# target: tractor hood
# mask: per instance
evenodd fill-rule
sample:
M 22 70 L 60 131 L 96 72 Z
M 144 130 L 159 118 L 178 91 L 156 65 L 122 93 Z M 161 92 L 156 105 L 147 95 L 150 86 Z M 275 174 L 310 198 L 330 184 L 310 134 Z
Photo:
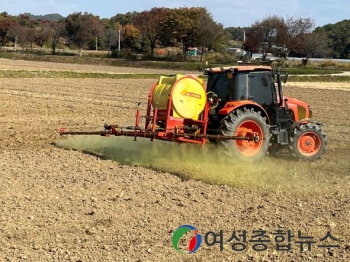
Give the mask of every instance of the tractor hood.
M 284 100 L 282 106 L 285 106 L 285 102 L 287 99 L 289 109 L 293 111 L 295 119 L 295 121 L 298 121 L 307 118 L 311 118 L 312 116 L 312 112 L 309 105 L 306 103 L 302 101 L 291 97 L 285 96 L 284 95 Z

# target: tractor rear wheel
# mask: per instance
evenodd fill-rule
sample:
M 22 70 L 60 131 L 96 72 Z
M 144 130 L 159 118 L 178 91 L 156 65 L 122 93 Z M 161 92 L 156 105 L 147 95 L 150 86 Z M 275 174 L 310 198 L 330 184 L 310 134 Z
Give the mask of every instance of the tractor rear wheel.
M 224 118 L 220 131 L 222 135 L 229 136 L 233 136 L 254 137 L 254 133 L 260 137 L 258 142 L 251 140 L 219 140 L 226 149 L 227 154 L 234 159 L 249 161 L 256 161 L 262 158 L 268 153 L 269 141 L 270 137 L 269 128 L 266 122 L 266 118 L 261 116 L 261 111 L 256 112 L 252 109 L 243 108 L 243 110 L 239 109 L 232 112 L 226 117 Z
M 327 144 L 326 137 L 321 128 L 320 124 L 309 122 L 311 123 L 302 124 L 298 126 L 294 129 L 294 134 L 290 138 L 290 147 L 292 151 L 293 156 L 297 157 L 298 159 L 308 161 L 312 161 L 320 158 L 324 154 Z

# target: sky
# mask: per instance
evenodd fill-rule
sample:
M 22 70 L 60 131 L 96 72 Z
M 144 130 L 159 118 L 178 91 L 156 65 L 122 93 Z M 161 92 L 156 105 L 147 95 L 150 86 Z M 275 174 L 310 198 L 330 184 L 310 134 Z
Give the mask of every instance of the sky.
M 178 0 L 174 1 L 160 0 L 117 0 L 113 1 L 109 0 L 100 0 L 96 1 L 84 0 L 0 0 L 0 12 L 6 12 L 11 15 L 18 15 L 26 12 L 35 15 L 43 15 L 53 13 L 57 13 L 65 17 L 76 12 L 83 12 L 91 13 L 102 18 L 110 18 L 119 13 L 124 14 L 128 12 L 149 10 L 154 7 L 167 7 L 171 8 L 188 7 L 205 7 L 212 16 L 213 20 L 221 24 L 225 27 L 248 27 L 257 21 L 259 21 L 271 15 L 277 15 L 284 18 L 296 17 L 309 18 L 313 19 L 316 27 L 325 25 L 329 23 L 336 23 L 345 19 L 350 19 L 350 0 Z

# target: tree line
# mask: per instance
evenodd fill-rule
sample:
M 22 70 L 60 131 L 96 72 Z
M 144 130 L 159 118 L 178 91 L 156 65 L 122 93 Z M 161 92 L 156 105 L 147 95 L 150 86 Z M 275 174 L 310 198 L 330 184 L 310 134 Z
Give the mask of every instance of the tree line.
M 215 49 L 220 50 L 225 43 L 225 32 L 222 25 L 215 22 L 210 14 L 205 8 L 199 7 L 188 8 L 184 7 L 175 9 L 165 8 L 153 8 L 147 11 L 122 14 L 118 14 L 110 19 L 102 19 L 90 13 L 76 12 L 59 21 L 35 20 L 31 19 L 27 14 L 20 15 L 15 17 L 4 13 L 0 14 L 0 43 L 2 47 L 11 42 L 15 43 L 15 49 L 18 45 L 25 49 L 29 48 L 34 44 L 43 47 L 45 43 L 49 43 L 54 54 L 60 39 L 65 39 L 68 45 L 74 44 L 81 52 L 84 48 L 91 49 L 101 49 L 112 51 L 120 47 L 124 50 L 128 50 L 149 53 L 152 57 L 157 46 L 175 46 L 180 47 L 185 55 L 187 48 L 192 47 L 200 47 L 204 51 L 208 49 Z
M 2 48 L 12 41 L 16 50 L 19 46 L 23 49 L 32 48 L 33 44 L 42 48 L 48 44 L 54 54 L 60 41 L 69 46 L 77 47 L 81 54 L 83 49 L 93 49 L 106 50 L 110 53 L 120 50 L 134 52 L 142 52 L 153 56 L 157 47 L 175 46 L 181 48 L 184 58 L 189 47 L 196 47 L 200 49 L 202 56 L 206 51 L 213 50 L 220 52 L 226 52 L 230 40 L 235 40 L 241 42 L 241 47 L 249 54 L 262 52 L 264 60 L 270 52 L 275 56 L 286 57 L 292 55 L 303 56 L 306 61 L 311 57 L 349 58 L 350 52 L 350 20 L 345 20 L 334 25 L 330 24 L 315 28 L 312 18 L 295 17 L 285 18 L 278 16 L 269 16 L 255 22 L 248 28 L 232 27 L 224 28 L 222 24 L 216 22 L 206 8 L 202 7 L 160 8 L 156 7 L 142 12 L 130 12 L 123 14 L 118 14 L 108 19 L 102 19 L 90 13 L 75 12 L 63 18 L 51 21 L 47 19 L 38 18 L 34 19 L 31 15 L 26 13 L 18 16 L 12 16 L 4 12 L 0 14 L 0 43 Z

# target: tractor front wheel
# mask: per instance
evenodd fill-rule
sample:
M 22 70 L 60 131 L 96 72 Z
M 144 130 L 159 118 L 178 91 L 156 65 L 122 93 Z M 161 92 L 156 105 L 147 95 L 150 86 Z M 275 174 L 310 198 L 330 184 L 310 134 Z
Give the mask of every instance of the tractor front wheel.
M 226 149 L 226 151 L 233 160 L 235 159 L 247 161 L 255 161 L 260 159 L 266 155 L 269 145 L 270 134 L 268 125 L 266 123 L 266 118 L 261 116 L 261 111 L 257 112 L 252 109 L 243 108 L 243 110 L 239 109 L 232 112 L 226 117 L 223 120 L 221 128 L 221 134 L 227 136 L 237 136 L 254 138 L 254 135 L 258 135 L 260 141 L 248 140 L 219 140 Z
M 297 158 L 301 160 L 312 161 L 320 158 L 324 154 L 327 144 L 326 137 L 321 128 L 319 124 L 309 122 L 311 123 L 302 124 L 298 126 L 294 129 L 294 134 L 290 138 L 290 146 L 293 155 Z

